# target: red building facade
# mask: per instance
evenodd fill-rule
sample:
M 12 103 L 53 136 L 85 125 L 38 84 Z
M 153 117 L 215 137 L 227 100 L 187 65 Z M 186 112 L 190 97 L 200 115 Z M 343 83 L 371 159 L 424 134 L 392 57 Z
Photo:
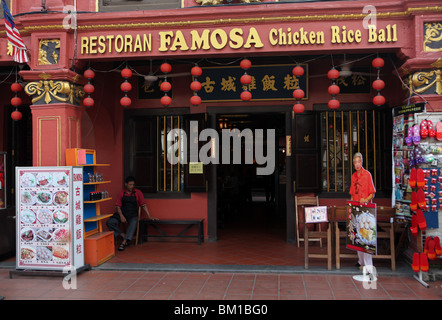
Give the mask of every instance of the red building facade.
M 391 205 L 391 107 L 426 101 L 429 111 L 442 111 L 441 69 L 442 65 L 442 8 L 439 1 L 396 0 L 373 4 L 368 1 L 332 1 L 302 2 L 266 1 L 247 3 L 237 1 L 220 3 L 190 0 L 161 2 L 141 1 L 135 5 L 120 1 L 72 1 L 52 0 L 37 5 L 35 1 L 11 1 L 12 14 L 27 46 L 30 59 L 28 65 L 18 67 L 12 60 L 4 31 L 0 32 L 0 63 L 5 80 L 0 86 L 4 109 L 0 116 L 3 129 L 0 150 L 16 150 L 15 165 L 53 166 L 66 164 L 65 150 L 71 148 L 96 149 L 99 162 L 111 164 L 102 171 L 112 182 L 108 193 L 116 195 L 122 186 L 125 175 L 136 175 L 152 215 L 161 218 L 206 218 L 205 234 L 208 239 L 217 240 L 222 198 L 220 182 L 230 169 L 223 164 L 205 166 L 201 169 L 170 164 L 165 158 L 165 134 L 172 128 L 185 128 L 190 120 L 198 120 L 201 128 L 221 129 L 227 127 L 276 129 L 276 174 L 272 176 L 272 186 L 284 222 L 287 241 L 296 241 L 294 194 L 315 193 L 320 194 L 320 203 L 342 205 L 347 198 L 352 165 L 351 156 L 356 150 L 363 153 L 365 166 L 372 172 L 378 192 L 375 201 L 381 205 Z M 229 71 L 244 73 L 239 64 L 245 57 L 253 63 L 246 72 L 253 76 L 262 68 L 263 78 L 257 79 L 256 87 L 247 87 L 253 98 L 242 102 L 240 95 L 244 89 L 241 85 L 228 89 Z M 11 120 L 10 85 L 18 74 L 25 89 L 21 94 L 23 119 L 17 122 Z M 300 101 L 306 109 L 302 114 L 293 112 L 295 79 L 291 71 L 298 64 L 305 68 L 304 90 L 306 94 Z M 331 81 L 326 75 L 334 66 L 346 76 L 337 81 L 342 91 L 336 96 L 341 105 L 337 110 L 329 109 L 328 102 L 333 98 L 328 91 Z M 371 62 L 381 56 L 385 62 L 378 75 L 387 85 L 380 91 L 387 101 L 381 106 L 375 106 L 372 101 L 377 92 L 370 86 L 378 74 Z M 189 99 L 193 96 L 191 68 L 197 65 L 204 71 L 197 79 L 203 85 L 199 93 L 203 101 L 195 106 Z M 89 68 L 96 73 L 92 80 L 94 105 L 90 107 L 83 106 L 84 88 L 88 81 L 83 74 Z M 120 86 L 125 80 L 120 73 L 125 67 L 131 70 L 130 106 L 121 106 L 120 99 L 125 95 Z M 165 107 L 161 102 L 162 93 L 158 84 L 168 78 L 172 85 L 171 103 Z M 253 186 L 264 192 L 266 179 L 252 175 Z M 210 83 L 220 85 L 215 97 L 210 97 Z M 173 70 L 165 73 L 160 70 L 162 63 L 169 63 Z M 101 209 L 113 212 L 113 204 L 109 203 Z M 274 72 L 283 68 L 280 79 Z M 271 91 L 288 91 L 281 96 Z M 419 93 L 410 96 L 410 88 Z

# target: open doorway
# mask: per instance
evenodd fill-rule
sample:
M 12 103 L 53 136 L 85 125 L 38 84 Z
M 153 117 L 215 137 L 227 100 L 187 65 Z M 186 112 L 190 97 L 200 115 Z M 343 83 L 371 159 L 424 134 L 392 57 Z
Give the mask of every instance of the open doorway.
M 262 113 L 219 113 L 216 117 L 216 124 L 220 139 L 220 145 L 224 145 L 226 137 L 222 134 L 222 130 L 231 130 L 236 129 L 240 132 L 249 129 L 254 133 L 253 145 L 247 145 L 244 138 L 241 141 L 241 162 L 237 164 L 229 164 L 223 163 L 216 166 L 217 192 L 217 215 L 218 239 L 242 236 L 252 240 L 257 235 L 263 235 L 267 237 L 276 237 L 285 242 L 286 216 L 286 202 L 285 177 L 286 171 L 285 154 L 286 150 L 285 113 L 281 112 Z M 271 142 L 267 140 L 267 136 L 262 139 L 264 144 L 263 149 L 267 157 L 272 156 L 274 160 L 274 171 L 268 175 L 257 175 L 257 169 L 259 165 L 254 156 L 252 163 L 246 161 L 246 153 L 254 150 L 256 153 L 258 128 L 263 130 L 264 135 L 268 135 L 268 130 L 274 130 L 274 137 Z M 268 155 L 268 141 L 274 144 L 273 155 Z

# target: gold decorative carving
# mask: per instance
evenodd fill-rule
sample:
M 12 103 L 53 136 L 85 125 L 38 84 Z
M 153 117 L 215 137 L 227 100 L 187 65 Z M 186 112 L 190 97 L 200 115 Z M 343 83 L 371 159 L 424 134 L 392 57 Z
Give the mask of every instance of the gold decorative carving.
M 442 58 L 438 58 L 435 62 L 431 64 L 432 67 L 437 68 L 442 68 Z
M 423 43 L 424 47 L 424 51 L 428 52 L 441 51 L 442 51 L 442 23 L 438 22 L 440 23 L 425 23 L 424 26 L 424 41 Z
M 410 88 L 416 93 L 420 94 L 424 93 L 431 94 L 442 94 L 442 70 L 439 69 L 426 72 L 423 71 L 414 73 L 413 75 L 409 77 L 409 82 Z M 434 86 L 435 84 L 435 88 L 434 92 L 427 92 L 430 88 Z
M 39 42 L 39 51 L 38 64 L 41 65 L 48 65 L 57 64 L 59 60 L 59 50 L 61 46 L 61 42 L 60 39 L 41 39 Z M 55 45 L 53 49 L 51 50 L 49 45 L 50 43 L 54 43 Z M 50 56 L 52 59 L 52 61 L 48 60 Z
M 33 105 L 43 99 L 46 104 L 51 103 L 53 98 L 60 102 L 67 102 L 72 104 L 76 103 L 79 104 L 81 98 L 84 94 L 84 91 L 82 87 L 77 85 L 72 84 L 66 81 L 41 80 L 37 82 L 32 82 L 28 83 L 25 87 L 25 91 L 29 96 L 33 96 L 32 101 Z
M 8 42 L 7 47 L 7 55 L 9 56 L 13 56 L 13 48 L 12 44 Z
M 218 5 L 223 3 L 223 0 L 196 0 L 196 3 L 200 4 L 201 6 L 210 5 Z

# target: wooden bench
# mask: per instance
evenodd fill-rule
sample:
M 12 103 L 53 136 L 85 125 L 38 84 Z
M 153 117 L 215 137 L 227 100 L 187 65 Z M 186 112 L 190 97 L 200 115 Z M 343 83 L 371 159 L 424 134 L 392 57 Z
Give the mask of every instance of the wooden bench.
M 328 265 L 328 270 L 332 270 L 332 224 L 330 221 L 330 217 L 332 217 L 332 207 L 327 207 L 327 216 L 329 217 L 329 221 L 330 222 L 326 223 L 327 227 L 327 231 L 309 231 L 306 223 L 304 223 L 304 238 L 305 258 L 305 269 L 308 269 L 309 265 L 309 258 L 318 258 L 327 259 Z M 309 241 L 311 241 L 310 236 L 315 237 L 318 239 L 322 239 L 323 238 L 327 239 L 327 254 L 313 253 L 309 253 Z M 302 210 L 304 214 L 304 206 Z M 304 222 L 305 222 L 305 213 L 304 215 Z
M 394 228 L 395 208 L 379 206 L 377 209 L 377 239 L 385 239 L 389 240 L 389 254 L 383 254 L 373 255 L 373 259 L 390 259 L 391 263 L 391 268 L 394 272 L 396 269 L 396 263 Z M 334 215 L 333 220 L 335 232 L 335 239 L 336 243 L 335 247 L 336 253 L 336 268 L 340 270 L 340 258 L 353 258 L 357 261 L 357 255 L 354 253 L 350 254 L 346 253 L 341 253 L 340 248 L 340 238 L 346 238 L 347 234 L 346 230 L 343 231 L 339 229 L 338 223 L 343 223 L 345 224 L 347 216 L 347 211 L 346 206 L 339 206 L 334 208 Z
M 196 220 L 174 220 L 170 219 L 152 220 L 143 219 L 139 221 L 140 228 L 139 229 L 139 243 L 141 244 L 145 238 L 146 240 L 150 237 L 163 237 L 186 238 L 196 238 L 199 246 L 204 240 L 204 219 Z M 179 232 L 175 234 L 166 233 L 159 225 L 181 225 L 185 227 Z M 194 226 L 196 226 L 198 233 L 195 235 L 186 235 L 185 233 Z M 161 234 L 149 234 L 148 229 L 149 224 Z

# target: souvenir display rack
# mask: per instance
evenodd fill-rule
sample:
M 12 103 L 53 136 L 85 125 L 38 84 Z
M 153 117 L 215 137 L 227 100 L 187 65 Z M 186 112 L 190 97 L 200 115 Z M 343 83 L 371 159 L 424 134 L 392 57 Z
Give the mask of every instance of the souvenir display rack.
M 423 273 L 428 272 L 427 255 L 422 245 L 427 236 L 436 233 L 439 228 L 439 218 L 442 212 L 442 113 L 427 113 L 424 104 L 416 104 L 396 108 L 393 112 L 393 162 L 394 166 L 393 183 L 393 205 L 397 210 L 397 220 L 408 224 L 412 237 L 412 247 L 416 247 L 413 258 L 419 254 L 419 263 L 413 262 L 413 270 L 417 273 L 413 276 L 427 288 L 428 284 L 423 280 Z M 423 215 L 423 228 L 415 225 L 419 209 Z M 413 181 L 417 179 L 415 175 L 417 171 L 420 171 L 421 186 L 417 186 Z

